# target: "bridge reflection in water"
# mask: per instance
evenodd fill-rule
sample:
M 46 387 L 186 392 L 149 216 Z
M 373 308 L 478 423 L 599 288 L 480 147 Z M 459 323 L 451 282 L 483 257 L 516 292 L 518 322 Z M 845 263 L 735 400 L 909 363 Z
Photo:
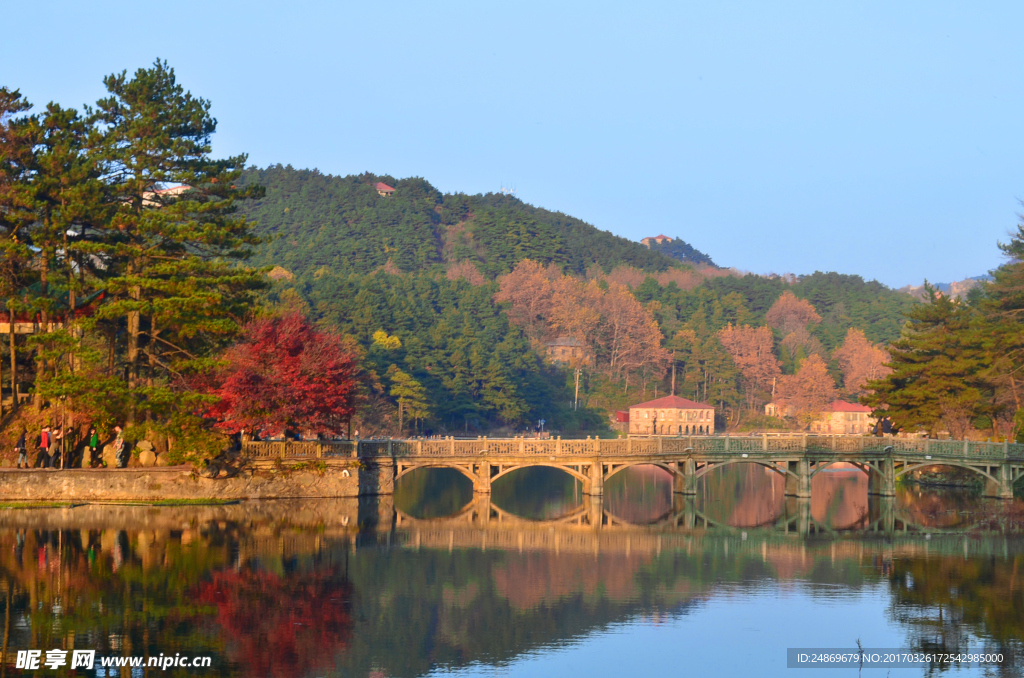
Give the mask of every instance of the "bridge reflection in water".
M 608 510 L 601 496 L 585 496 L 580 504 L 566 514 L 550 520 L 530 520 L 513 515 L 493 503 L 488 495 L 479 495 L 456 514 L 442 518 L 416 518 L 400 510 L 395 510 L 394 543 L 415 548 L 500 550 L 603 554 L 612 553 L 659 554 L 664 550 L 691 551 L 709 539 L 739 542 L 746 549 L 759 544 L 761 549 L 829 542 L 863 551 L 866 543 L 880 546 L 883 541 L 890 549 L 903 541 L 920 548 L 922 535 L 935 538 L 935 547 L 963 555 L 968 549 L 963 527 L 945 529 L 919 524 L 915 515 L 893 497 L 873 497 L 868 501 L 866 514 L 853 528 L 837 529 L 812 517 L 811 500 L 786 497 L 781 513 L 769 522 L 751 527 L 737 527 L 710 517 L 693 498 L 674 495 L 671 510 L 649 523 L 637 524 L 621 519 Z M 939 538 L 948 533 L 948 544 Z

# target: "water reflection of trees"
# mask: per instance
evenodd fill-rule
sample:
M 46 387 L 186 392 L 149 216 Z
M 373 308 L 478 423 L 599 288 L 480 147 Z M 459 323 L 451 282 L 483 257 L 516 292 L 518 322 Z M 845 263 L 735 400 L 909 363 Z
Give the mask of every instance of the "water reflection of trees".
M 839 586 L 852 590 L 888 581 L 891 613 L 917 648 L 964 648 L 973 636 L 1006 653 L 1019 651 L 1024 634 L 1024 602 L 1018 580 L 1023 548 L 1012 540 L 892 534 L 871 539 L 805 538 L 772 530 L 689 530 L 654 526 L 593 528 L 522 521 L 495 525 L 454 524 L 450 527 L 392 528 L 388 504 L 353 504 L 303 502 L 261 514 L 250 506 L 226 507 L 208 515 L 197 510 L 140 510 L 106 530 L 101 519 L 80 527 L 63 513 L 39 511 L 39 528 L 0 528 L 0 583 L 9 601 L 9 648 L 87 647 L 105 654 L 210 654 L 218 675 L 266 676 L 365 675 L 376 669 L 389 676 L 421 676 L 437 668 L 510 661 L 525 652 L 564 643 L 620 622 L 691 613 L 725 585 L 731 592 L 799 581 L 833 585 L 807 588 L 812 596 Z M 551 548 L 524 549 L 514 538 L 500 543 L 494 530 L 517 531 L 558 536 Z M 844 495 L 824 502 L 832 520 L 846 519 L 829 502 L 850 500 Z M 362 518 L 373 515 L 381 527 L 371 530 Z M 603 538 L 600 550 L 589 544 Z M 433 530 L 436 543 L 422 532 Z
M 1024 658 L 1024 595 L 1019 580 L 1023 556 L 1018 554 L 1011 559 L 939 557 L 914 557 L 894 559 L 887 573 L 892 597 L 890 608 L 891 617 L 908 630 L 908 647 L 931 652 L 998 652 L 1009 658 Z M 969 644 L 972 635 L 980 639 L 981 647 Z
M 223 531 L 213 525 L 202 531 L 182 530 L 0 530 L 0 575 L 8 596 L 5 651 L 28 648 L 96 649 L 99 655 L 210 655 L 219 675 L 301 676 L 320 666 L 316 662 L 344 648 L 352 625 L 348 616 L 349 586 L 336 567 L 305 572 L 265 572 L 256 561 L 243 566 L 238 558 L 239 542 L 235 529 Z
M 227 654 L 246 676 L 301 676 L 330 667 L 336 654 L 347 647 L 352 625 L 350 614 L 351 585 L 334 569 L 318 569 L 280 574 L 259 569 L 220 570 L 213 573 L 196 588 L 196 598 L 199 604 L 216 608 L 213 631 L 223 633 L 227 642 Z

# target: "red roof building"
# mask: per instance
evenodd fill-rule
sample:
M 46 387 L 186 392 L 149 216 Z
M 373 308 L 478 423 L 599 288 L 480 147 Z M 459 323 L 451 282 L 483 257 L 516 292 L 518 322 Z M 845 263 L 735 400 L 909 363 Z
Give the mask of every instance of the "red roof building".
M 391 195 L 395 190 L 394 188 L 382 182 L 378 182 L 375 186 L 375 188 L 380 196 L 387 197 Z
M 871 433 L 876 420 L 871 416 L 872 408 L 862 405 L 838 400 L 831 403 L 827 411 L 810 424 L 810 431 L 815 433 L 834 434 L 850 434 L 855 435 Z
M 673 395 L 633 405 L 629 409 L 629 433 L 637 435 L 710 435 L 715 433 L 714 409 L 710 404 L 697 402 Z

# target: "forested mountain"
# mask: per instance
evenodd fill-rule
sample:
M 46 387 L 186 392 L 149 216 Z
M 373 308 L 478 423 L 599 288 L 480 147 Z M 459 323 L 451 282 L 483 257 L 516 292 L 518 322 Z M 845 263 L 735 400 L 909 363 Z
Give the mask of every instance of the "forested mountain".
M 606 271 L 623 264 L 650 271 L 661 271 L 680 264 L 670 257 L 566 215 L 533 207 L 509 195 L 444 195 L 422 178 L 401 179 L 367 174 L 339 177 L 279 166 L 246 170 L 241 182 L 258 184 L 266 188 L 266 196 L 242 205 L 242 212 L 256 223 L 256 232 L 269 239 L 252 263 L 279 265 L 300 276 L 323 267 L 332 272 L 367 273 L 391 263 L 398 271 L 411 272 L 458 261 L 471 261 L 488 279 L 510 271 L 520 259 L 556 264 L 580 275 L 595 263 Z M 380 181 L 396 189 L 388 196 L 379 195 L 374 186 Z
M 712 267 L 711 259 L 679 240 L 676 249 L 644 247 L 562 214 L 533 207 L 507 195 L 443 195 L 424 180 L 371 175 L 335 177 L 277 166 L 246 171 L 242 182 L 264 186 L 266 195 L 241 207 L 265 242 L 257 248 L 252 264 L 282 267 L 294 275 L 277 280 L 268 299 L 279 306 L 295 307 L 348 336 L 357 344 L 374 393 L 358 422 L 364 433 L 395 431 L 397 401 L 422 431 L 485 432 L 497 426 L 521 427 L 542 420 L 566 434 L 603 429 L 607 413 L 669 390 L 671 364 L 677 366 L 677 393 L 716 404 L 722 419 L 733 424 L 759 413 L 778 381 L 800 385 L 800 368 L 809 362 L 815 379 L 828 381 L 826 392 L 856 399 L 864 374 L 876 374 L 886 354 L 878 347 L 899 337 L 904 312 L 916 302 L 909 296 L 855 276 L 820 272 L 797 278 L 740 276 Z M 559 337 L 572 337 L 588 356 L 585 363 L 558 365 L 545 358 L 545 345 Z M 576 397 L 575 369 L 580 368 L 579 401 Z

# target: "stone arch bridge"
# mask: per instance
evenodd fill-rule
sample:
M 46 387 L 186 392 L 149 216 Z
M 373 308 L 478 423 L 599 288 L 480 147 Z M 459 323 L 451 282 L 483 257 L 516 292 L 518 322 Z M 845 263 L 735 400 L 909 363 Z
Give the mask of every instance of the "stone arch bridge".
M 672 473 L 674 492 L 695 495 L 700 477 L 731 464 L 758 464 L 784 477 L 787 496 L 810 497 L 812 477 L 839 463 L 853 464 L 869 477 L 869 493 L 892 497 L 899 476 L 925 467 L 946 466 L 965 468 L 983 479 L 985 496 L 1012 498 L 1014 485 L 1024 473 L 1024 444 L 841 435 L 762 435 L 756 436 L 631 437 L 624 439 L 538 439 L 530 438 L 488 439 L 374 440 L 333 442 L 245 442 L 244 451 L 255 459 L 325 459 L 346 457 L 390 467 L 395 480 L 419 468 L 452 468 L 471 480 L 475 492 L 489 493 L 492 482 L 523 467 L 544 466 L 557 468 L 580 481 L 583 494 L 602 495 L 605 481 L 630 466 L 653 465 Z

